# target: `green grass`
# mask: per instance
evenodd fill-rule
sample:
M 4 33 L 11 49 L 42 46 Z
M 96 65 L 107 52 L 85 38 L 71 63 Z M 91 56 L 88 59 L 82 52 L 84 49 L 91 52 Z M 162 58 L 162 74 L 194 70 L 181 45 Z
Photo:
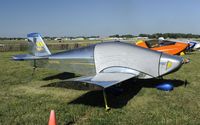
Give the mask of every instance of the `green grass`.
M 117 97 L 112 94 L 108 94 L 108 103 L 112 108 L 108 113 L 104 109 L 104 105 L 102 96 L 102 92 L 98 90 L 94 91 L 90 91 L 87 86 L 83 89 L 79 91 L 74 83 L 63 83 L 58 79 L 43 80 L 44 78 L 61 73 L 62 72 L 40 68 L 36 71 L 35 75 L 31 77 L 32 71 L 32 67 L 30 66 L 30 62 L 18 62 L 10 60 L 11 55 L 23 53 L 21 52 L 5 52 L 0 54 L 0 125 L 11 125 L 9 124 L 18 125 L 16 124 L 42 125 L 48 123 L 49 114 L 51 109 L 55 109 L 58 124 L 76 124 L 80 125 L 85 124 L 144 124 L 150 125 L 159 124 L 165 124 L 169 125 L 180 124 L 190 124 L 192 125 L 200 123 L 200 86 L 199 82 L 200 76 L 199 66 L 200 58 L 200 52 L 185 56 L 190 58 L 191 62 L 183 66 L 179 71 L 164 77 L 165 79 L 169 79 L 178 86 L 173 91 L 169 92 L 160 91 L 152 87 L 151 84 L 157 82 L 147 80 L 134 82 L 134 80 L 130 80 L 122 84 L 122 88 L 126 91 Z M 186 88 L 182 84 L 186 80 L 190 83 Z
M 0 40 L 0 44 L 15 44 L 26 43 L 28 41 L 22 40 Z

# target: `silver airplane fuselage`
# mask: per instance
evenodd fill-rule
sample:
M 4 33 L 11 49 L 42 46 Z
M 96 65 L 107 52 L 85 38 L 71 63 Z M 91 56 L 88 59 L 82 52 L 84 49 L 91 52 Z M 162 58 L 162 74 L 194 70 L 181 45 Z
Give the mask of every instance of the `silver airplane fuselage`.
M 56 60 L 59 61 L 58 66 L 62 63 L 62 64 L 66 64 L 65 68 L 60 66 L 60 68 L 56 67 L 55 69 L 59 69 L 84 75 L 92 75 L 103 72 L 109 72 L 113 73 L 115 72 L 128 73 L 132 74 L 137 75 L 142 79 L 151 78 L 162 76 L 168 74 L 177 70 L 181 67 L 183 59 L 181 57 L 165 54 L 160 52 L 154 51 L 136 46 L 131 44 L 119 42 L 105 42 L 86 47 L 76 49 L 57 53 L 53 54 L 48 57 L 50 63 L 56 63 L 55 60 Z M 53 62 L 50 61 L 54 60 Z

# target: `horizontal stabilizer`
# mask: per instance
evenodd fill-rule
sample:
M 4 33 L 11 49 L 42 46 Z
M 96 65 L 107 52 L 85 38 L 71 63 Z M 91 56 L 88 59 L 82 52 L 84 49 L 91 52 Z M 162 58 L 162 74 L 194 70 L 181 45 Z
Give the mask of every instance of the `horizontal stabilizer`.
M 124 73 L 98 73 L 100 74 L 96 74 L 95 76 L 84 77 L 80 77 L 72 79 L 66 80 L 69 81 L 76 81 L 88 83 L 93 84 L 100 86 L 104 88 L 111 87 L 109 86 L 115 85 L 119 83 L 134 77 L 136 77 L 136 75 Z
M 48 59 L 48 57 L 41 57 L 35 56 L 28 54 L 23 54 L 19 55 L 16 55 L 12 57 L 12 59 L 17 61 L 30 60 L 43 59 Z

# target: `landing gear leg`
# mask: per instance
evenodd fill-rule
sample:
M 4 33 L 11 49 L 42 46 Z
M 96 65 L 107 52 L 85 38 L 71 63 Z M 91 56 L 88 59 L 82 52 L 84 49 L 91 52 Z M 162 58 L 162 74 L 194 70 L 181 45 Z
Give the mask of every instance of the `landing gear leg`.
M 103 94 L 105 106 L 106 111 L 110 110 L 110 107 L 108 107 L 107 102 L 106 93 L 104 88 L 103 90 Z
M 36 64 L 36 60 L 33 60 L 33 69 L 32 76 L 33 76 L 37 67 Z

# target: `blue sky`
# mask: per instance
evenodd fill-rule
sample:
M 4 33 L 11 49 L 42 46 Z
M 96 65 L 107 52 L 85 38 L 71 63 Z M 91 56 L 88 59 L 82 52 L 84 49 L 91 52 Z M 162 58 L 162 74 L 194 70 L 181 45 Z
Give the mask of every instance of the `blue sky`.
M 0 37 L 25 37 L 27 33 L 34 32 L 39 32 L 45 36 L 82 36 L 80 35 L 88 36 L 95 35 L 106 36 L 114 34 L 134 34 L 136 35 L 142 33 L 155 33 L 159 32 L 163 33 L 170 32 L 189 33 L 200 34 L 200 0 L 0 0 Z

